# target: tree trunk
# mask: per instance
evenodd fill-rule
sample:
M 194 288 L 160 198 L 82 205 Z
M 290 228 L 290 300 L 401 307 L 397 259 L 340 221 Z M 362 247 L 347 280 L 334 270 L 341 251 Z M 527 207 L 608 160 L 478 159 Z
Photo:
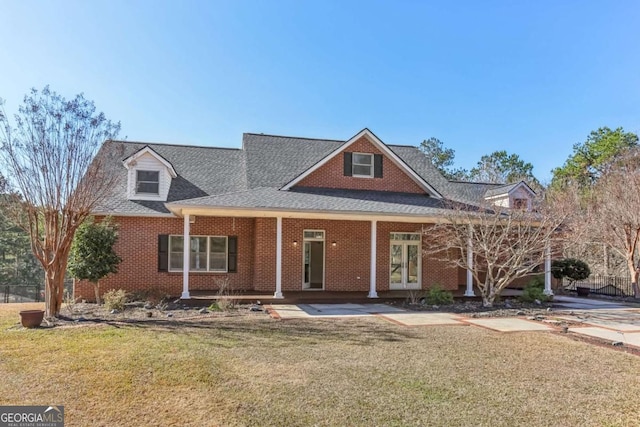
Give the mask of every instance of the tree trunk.
M 60 311 L 64 295 L 64 284 L 65 268 L 61 268 L 61 266 L 53 264 L 54 265 L 49 265 L 45 272 L 45 316 L 49 318 L 58 316 Z
M 490 298 L 489 296 L 485 295 L 483 295 L 483 307 L 488 308 L 494 307 L 493 306 L 493 301 L 495 298 L 496 297 Z
M 100 286 L 99 281 L 95 283 L 94 284 L 94 288 L 96 300 L 96 304 L 99 305 L 101 305 L 100 291 Z
M 496 297 L 496 294 L 492 285 L 489 285 L 485 284 L 484 289 L 481 290 L 483 303 L 483 307 L 489 308 L 492 307 Z
M 638 277 L 640 273 L 640 265 L 638 266 L 635 265 L 632 253 L 631 256 L 627 255 L 627 263 L 631 279 L 633 294 L 634 292 L 634 298 L 640 298 L 640 292 L 638 288 Z

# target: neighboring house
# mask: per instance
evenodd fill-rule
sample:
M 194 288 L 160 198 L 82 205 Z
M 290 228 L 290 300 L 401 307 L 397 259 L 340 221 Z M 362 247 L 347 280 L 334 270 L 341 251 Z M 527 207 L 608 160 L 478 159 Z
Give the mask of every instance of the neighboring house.
M 155 290 L 188 299 L 195 290 L 216 290 L 221 279 L 227 279 L 232 288 L 281 297 L 289 291 L 356 291 L 375 299 L 380 291 L 428 288 L 437 284 L 450 291 L 467 284 L 467 296 L 473 293 L 466 271 L 422 253 L 421 241 L 429 238 L 429 227 L 446 213 L 447 201 L 478 204 L 486 200 L 502 206 L 522 207 L 530 205 L 534 192 L 524 183 L 503 185 L 456 182 L 445 179 L 418 148 L 386 144 L 366 128 L 347 141 L 325 140 L 244 133 L 242 149 L 215 148 L 116 141 L 106 141 L 97 156 L 103 158 L 118 156 L 110 165 L 119 180 L 111 195 L 95 213 L 99 216 L 111 215 L 119 225 L 119 239 L 116 250 L 123 260 L 118 273 L 102 280 L 102 289 L 124 289 L 131 292 Z M 79 281 L 74 289 L 76 298 L 93 299 L 93 286 Z M 183 250 L 185 241 L 190 242 L 187 254 Z

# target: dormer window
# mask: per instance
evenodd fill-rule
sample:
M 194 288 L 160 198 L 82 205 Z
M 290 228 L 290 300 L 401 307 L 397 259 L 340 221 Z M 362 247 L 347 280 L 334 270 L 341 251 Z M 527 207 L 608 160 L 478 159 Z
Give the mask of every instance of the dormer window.
M 512 207 L 513 209 L 524 210 L 528 210 L 529 206 L 528 205 L 528 199 L 522 198 L 514 198 L 512 203 Z
M 373 168 L 373 154 L 357 153 L 353 153 L 352 162 L 352 176 L 357 177 L 374 177 Z
M 136 170 L 136 194 L 144 194 L 159 195 L 159 171 Z
M 171 163 L 169 162 L 149 146 L 145 146 L 130 156 L 123 160 L 123 165 L 128 169 L 127 180 L 127 198 L 130 200 L 143 200 L 166 201 L 172 184 L 172 179 L 176 178 L 177 174 Z

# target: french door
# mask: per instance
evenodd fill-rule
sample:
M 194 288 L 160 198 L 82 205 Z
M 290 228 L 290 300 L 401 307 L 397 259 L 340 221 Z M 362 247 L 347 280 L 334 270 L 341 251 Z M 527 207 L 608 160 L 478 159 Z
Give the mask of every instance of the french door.
M 421 289 L 421 245 L 419 233 L 391 233 L 390 260 L 390 290 L 415 289 Z

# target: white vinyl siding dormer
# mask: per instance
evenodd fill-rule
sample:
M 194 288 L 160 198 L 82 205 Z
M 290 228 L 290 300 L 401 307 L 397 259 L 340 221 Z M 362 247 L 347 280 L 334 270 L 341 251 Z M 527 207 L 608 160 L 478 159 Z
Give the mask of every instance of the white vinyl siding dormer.
M 127 188 L 127 199 L 132 200 L 166 201 L 171 184 L 172 178 L 177 176 L 171 165 L 159 155 L 149 148 L 147 147 L 125 160 L 124 164 L 128 171 Z M 153 184 L 155 178 L 157 172 L 157 193 L 154 192 L 155 188 Z
M 529 191 L 521 187 L 519 187 L 513 190 L 509 195 L 509 207 L 513 209 L 519 209 L 532 210 L 532 196 Z
M 530 211 L 532 208 L 532 201 L 536 194 L 523 182 L 507 192 L 484 198 L 495 206 L 512 209 L 524 209 Z

